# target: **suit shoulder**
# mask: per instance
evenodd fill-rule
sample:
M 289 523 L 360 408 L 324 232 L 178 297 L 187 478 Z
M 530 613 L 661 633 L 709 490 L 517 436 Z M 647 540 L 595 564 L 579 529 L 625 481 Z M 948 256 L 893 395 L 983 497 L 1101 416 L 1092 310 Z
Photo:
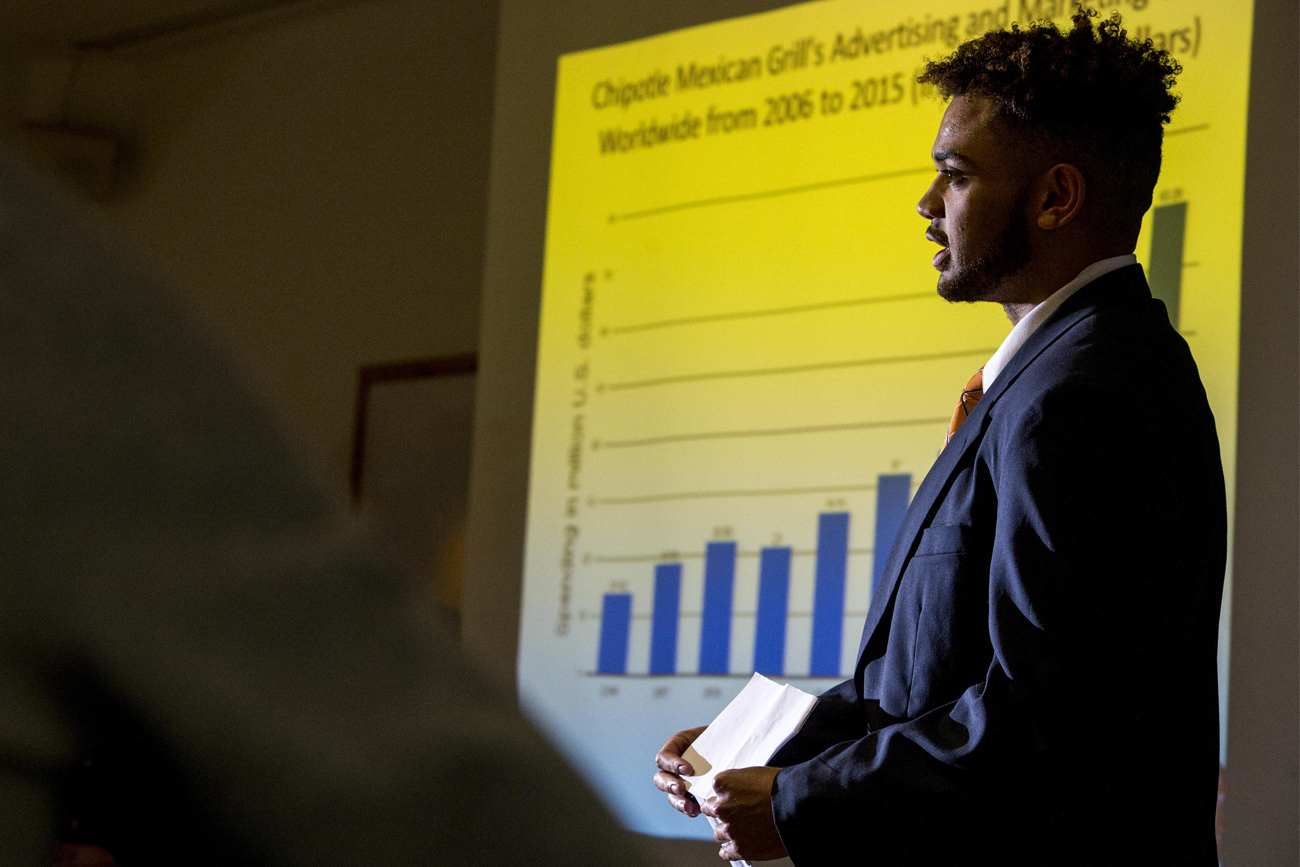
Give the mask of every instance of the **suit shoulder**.
M 1006 457 L 1036 448 L 1047 438 L 1083 455 L 1101 449 L 1122 460 L 1219 462 L 1217 434 L 1206 394 L 1186 341 L 1172 328 L 1161 305 L 1146 298 L 1141 303 L 1117 304 L 1081 317 L 1031 361 L 991 409 L 988 439 L 993 451 Z M 1182 432 L 1171 441 L 1169 430 Z
M 1123 402 L 1129 397 L 1174 393 L 1181 399 L 1205 402 L 1199 374 L 1186 341 L 1171 325 L 1161 304 L 1148 298 L 1135 302 L 1111 305 L 1094 310 L 1071 325 L 1032 361 L 1006 395 L 1014 403 L 1032 402 L 1053 390 L 1101 390 L 1114 402 Z

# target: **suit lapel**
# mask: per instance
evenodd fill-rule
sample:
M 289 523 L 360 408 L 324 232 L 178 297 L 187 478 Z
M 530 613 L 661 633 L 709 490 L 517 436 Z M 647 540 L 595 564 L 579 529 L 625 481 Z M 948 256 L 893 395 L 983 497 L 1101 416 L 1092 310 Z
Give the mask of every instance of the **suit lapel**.
M 855 674 L 860 692 L 865 651 L 880 627 L 886 611 L 890 609 L 899 578 L 918 543 L 922 529 L 929 523 L 966 452 L 981 441 L 991 410 L 1030 363 L 1064 334 L 1096 310 L 1097 306 L 1116 292 L 1139 287 L 1144 293 L 1148 292 L 1140 265 L 1130 265 L 1106 274 L 1076 292 L 1034 332 L 1013 358 L 943 450 L 917 490 L 892 545 L 879 583 L 871 601 L 860 644 Z
M 863 653 L 890 605 L 899 577 L 918 542 L 922 528 L 926 525 L 967 449 L 977 442 L 986 421 L 989 407 L 982 398 L 953 438 L 945 447 L 923 480 L 911 502 L 891 547 L 880 581 L 872 598 L 859 649 L 858 671 L 860 675 Z

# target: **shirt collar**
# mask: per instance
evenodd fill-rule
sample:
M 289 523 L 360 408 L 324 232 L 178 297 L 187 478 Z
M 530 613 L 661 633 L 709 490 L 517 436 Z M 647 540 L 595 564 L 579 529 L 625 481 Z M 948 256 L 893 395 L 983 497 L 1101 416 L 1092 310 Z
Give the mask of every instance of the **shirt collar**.
M 1136 264 L 1137 259 L 1134 253 L 1108 258 L 1095 262 L 1085 268 L 1072 280 L 1036 306 L 1017 323 L 994 354 L 983 368 L 983 389 L 987 392 L 997 377 L 1036 330 L 1070 297 L 1090 282 L 1106 274 L 1125 266 Z

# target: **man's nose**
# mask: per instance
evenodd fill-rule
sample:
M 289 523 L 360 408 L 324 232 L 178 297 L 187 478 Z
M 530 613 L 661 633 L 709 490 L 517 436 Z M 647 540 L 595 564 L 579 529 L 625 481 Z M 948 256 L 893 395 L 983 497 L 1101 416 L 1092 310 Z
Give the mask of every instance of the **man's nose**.
M 937 190 L 940 178 L 938 175 L 926 191 L 918 203 L 917 210 L 919 215 L 928 220 L 932 220 L 942 218 L 944 214 L 943 207 L 943 201 Z

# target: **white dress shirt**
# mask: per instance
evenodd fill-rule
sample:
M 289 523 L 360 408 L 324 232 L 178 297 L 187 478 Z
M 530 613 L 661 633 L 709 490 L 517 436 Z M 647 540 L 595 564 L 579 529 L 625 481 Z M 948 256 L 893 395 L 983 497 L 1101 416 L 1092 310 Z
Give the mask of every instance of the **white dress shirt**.
M 1018 322 L 983 368 L 983 391 L 987 394 L 998 376 L 1038 327 L 1070 297 L 1090 282 L 1110 272 L 1137 262 L 1135 254 L 1127 254 L 1097 261 L 1086 267 L 1072 280 L 1036 306 Z

